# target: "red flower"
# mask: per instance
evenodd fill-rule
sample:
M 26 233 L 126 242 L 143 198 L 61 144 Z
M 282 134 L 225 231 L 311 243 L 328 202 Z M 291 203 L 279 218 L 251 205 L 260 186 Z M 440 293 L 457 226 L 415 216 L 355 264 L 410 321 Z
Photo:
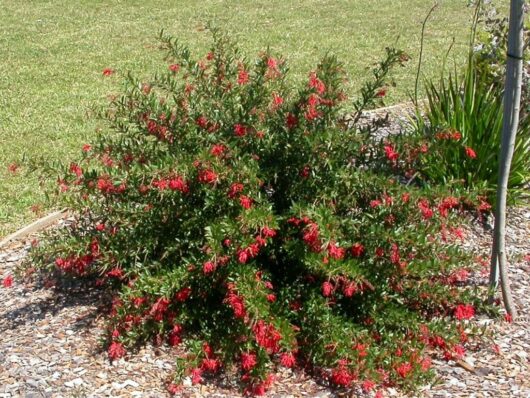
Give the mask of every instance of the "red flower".
M 513 318 L 512 315 L 507 313 L 504 317 L 506 322 L 511 323 L 513 322 Z
M 254 335 L 257 343 L 262 347 L 266 349 L 269 354 L 277 352 L 279 349 L 279 342 L 282 337 L 272 324 L 266 324 L 263 320 L 259 320 L 253 328 Z
M 203 270 L 204 274 L 209 274 L 215 271 L 216 267 L 216 265 L 215 263 L 211 261 L 208 261 L 203 264 Z
M 175 299 L 180 302 L 184 302 L 185 301 L 190 297 L 191 293 L 191 288 L 187 287 L 185 287 L 181 289 L 175 294 Z
M 392 161 L 393 162 L 397 161 L 399 154 L 397 153 L 392 145 L 385 145 L 384 148 L 385 154 L 388 160 Z
M 316 105 L 318 104 L 318 100 L 315 99 L 317 95 L 311 95 L 309 98 L 308 102 L 308 106 L 306 112 L 305 111 L 304 116 L 308 121 L 312 121 L 322 116 L 321 112 L 317 110 Z
M 309 165 L 305 165 L 299 173 L 299 175 L 303 178 L 305 178 L 309 177 L 311 171 L 311 167 Z
M 377 200 L 371 200 L 370 202 L 370 206 L 371 208 L 375 208 L 381 206 L 382 204 L 382 202 L 381 201 L 376 199 Z
M 240 203 L 242 207 L 246 209 L 250 209 L 252 206 L 253 200 L 250 198 L 244 195 L 241 195 L 239 198 Z
M 201 183 L 214 184 L 216 183 L 218 179 L 218 175 L 212 170 L 208 169 L 204 169 L 199 171 L 198 178 Z
M 354 282 L 349 282 L 343 286 L 343 293 L 345 297 L 352 297 L 355 293 L 357 290 L 357 284 Z
M 104 70 L 103 68 L 102 74 L 105 76 L 109 76 L 113 74 L 114 72 L 114 70 L 110 68 L 105 68 Z
M 244 187 L 244 185 L 240 183 L 235 183 L 231 184 L 228 194 L 228 197 L 233 199 L 234 198 L 235 198 L 237 194 L 243 191 Z
M 170 302 L 167 298 L 161 297 L 155 302 L 151 308 L 149 313 L 153 318 L 154 320 L 159 322 L 163 320 L 163 318 L 167 311 Z
M 102 177 L 98 179 L 97 184 L 97 189 L 104 193 L 108 193 L 112 191 L 114 187 L 112 183 L 108 178 L 109 177 Z
M 264 226 L 261 230 L 262 235 L 265 237 L 272 237 L 276 236 L 277 233 L 276 230 L 270 228 L 266 226 Z
M 345 254 L 346 250 L 343 248 L 338 247 L 335 242 L 331 242 L 328 246 L 327 250 L 330 256 L 331 257 L 338 260 L 343 259 Z
M 244 303 L 243 298 L 233 291 L 230 291 L 227 295 L 225 301 L 229 304 L 233 311 L 236 318 L 240 318 L 241 319 L 245 317 L 246 315 L 246 311 Z
M 87 144 L 84 144 L 82 147 L 82 151 L 84 152 L 88 152 L 92 149 L 91 145 Z
M 276 59 L 271 57 L 269 57 L 267 61 L 267 64 L 268 68 L 276 71 L 278 67 L 278 63 Z
M 242 137 L 246 135 L 247 133 L 247 127 L 241 124 L 235 124 L 234 127 L 234 134 L 239 137 Z
M 322 285 L 322 295 L 325 297 L 329 297 L 332 293 L 333 289 L 333 285 L 328 281 L 324 281 Z
M 248 83 L 249 79 L 249 75 L 247 71 L 243 69 L 241 69 L 238 74 L 238 76 L 237 83 L 240 85 L 244 85 Z
M 284 101 L 283 98 L 276 93 L 273 93 L 272 96 L 272 105 L 273 109 L 277 109 L 282 105 Z
M 459 320 L 465 320 L 470 319 L 475 315 L 475 311 L 473 306 L 469 304 L 463 305 L 464 304 L 460 304 L 455 307 L 454 312 L 454 316 Z
M 453 348 L 453 352 L 456 358 L 462 358 L 465 354 L 465 349 L 463 346 L 459 345 L 455 345 Z
M 375 94 L 376 97 L 381 98 L 385 96 L 387 92 L 387 89 L 386 88 L 382 88 L 378 90 Z
M 15 163 L 10 163 L 8 167 L 8 171 L 13 174 L 15 174 L 17 171 L 19 166 Z
M 126 355 L 126 351 L 122 344 L 118 342 L 114 341 L 110 344 L 110 345 L 108 349 L 108 354 L 110 359 L 113 360 L 118 359 Z
M 118 279 L 123 277 L 123 270 L 120 268 L 116 267 L 105 274 L 109 277 L 113 277 Z
M 480 200 L 480 204 L 478 205 L 477 209 L 482 212 L 483 211 L 489 211 L 492 207 L 489 203 L 483 200 Z
M 176 73 L 179 71 L 180 67 L 180 65 L 178 64 L 170 64 L 172 65 L 168 65 L 170 66 L 168 67 L 171 72 Z
M 214 156 L 218 157 L 222 155 L 226 150 L 227 149 L 225 145 L 221 144 L 216 144 L 211 148 L 210 153 Z
M 412 366 L 410 363 L 406 362 L 407 363 L 403 363 L 396 368 L 396 372 L 403 378 L 406 378 L 411 371 L 412 370 Z
M 246 371 L 250 371 L 253 367 L 254 368 L 257 363 L 257 358 L 255 354 L 251 353 L 242 353 L 241 356 L 241 365 L 242 369 Z
M 465 147 L 465 152 L 466 156 L 472 159 L 476 158 L 477 157 L 476 153 L 473 149 L 469 147 Z
M 175 178 L 170 179 L 168 185 L 169 189 L 173 190 L 173 191 L 177 190 L 183 193 L 185 193 L 189 192 L 189 188 L 186 182 L 179 176 L 173 177 Z
M 245 250 L 239 250 L 237 254 L 238 256 L 238 262 L 242 264 L 244 264 L 248 261 L 249 257 L 250 257 L 248 252 Z
M 351 253 L 353 257 L 360 257 L 364 254 L 365 250 L 364 246 L 360 243 L 354 243 L 351 248 Z
M 196 120 L 196 124 L 201 128 L 206 129 L 208 126 L 208 121 L 206 117 L 204 116 L 199 116 Z
M 217 359 L 208 358 L 204 358 L 202 362 L 201 368 L 207 371 L 214 372 L 215 372 L 219 369 L 221 364 L 220 363 Z
M 432 209 L 430 207 L 429 202 L 425 199 L 420 199 L 418 203 L 418 207 L 420 210 L 424 219 L 429 219 L 433 217 L 434 213 Z
M 169 385 L 168 383 L 167 389 L 168 393 L 172 395 L 176 395 L 180 391 L 182 387 L 176 384 L 172 383 L 170 383 Z
M 286 125 L 288 129 L 291 129 L 297 126 L 298 124 L 298 120 L 295 115 L 291 114 L 292 113 L 287 113 L 286 118 Z
M 310 246 L 313 250 L 314 251 L 319 251 L 320 249 L 319 230 L 318 225 L 314 223 L 309 223 L 311 224 L 308 224 L 303 235 L 303 239 L 306 244 Z
M 390 254 L 390 259 L 392 263 L 398 265 L 400 261 L 400 259 L 399 248 L 397 244 L 393 243 L 391 247 Z
M 282 366 L 289 368 L 291 368 L 296 365 L 296 361 L 295 357 L 292 352 L 287 352 L 289 353 L 282 353 L 280 358 L 280 362 Z
M 421 367 L 422 371 L 426 372 L 427 371 L 430 369 L 432 361 L 431 362 L 431 358 L 427 357 L 421 361 Z
M 9 275 L 5 277 L 2 282 L 3 287 L 8 288 L 12 287 L 13 283 L 13 277 L 10 275 Z
M 373 381 L 369 380 L 364 380 L 361 386 L 364 392 L 368 392 L 372 390 L 376 385 Z
M 315 89 L 318 94 L 321 95 L 325 93 L 326 87 L 324 83 L 318 78 L 315 72 L 311 72 L 310 74 L 309 81 L 309 87 Z
M 178 346 L 182 341 L 181 335 L 182 329 L 183 328 L 179 325 L 174 325 L 173 329 L 169 332 L 168 337 L 168 344 L 173 347 Z
M 202 369 L 200 368 L 194 368 L 191 372 L 191 378 L 192 384 L 197 384 L 202 382 Z
M 267 301 L 272 303 L 276 301 L 276 295 L 271 293 L 266 296 Z
M 338 367 L 332 370 L 331 379 L 332 383 L 338 386 L 346 387 L 350 385 L 354 379 L 353 377 L 347 369 L 343 366 L 338 365 Z

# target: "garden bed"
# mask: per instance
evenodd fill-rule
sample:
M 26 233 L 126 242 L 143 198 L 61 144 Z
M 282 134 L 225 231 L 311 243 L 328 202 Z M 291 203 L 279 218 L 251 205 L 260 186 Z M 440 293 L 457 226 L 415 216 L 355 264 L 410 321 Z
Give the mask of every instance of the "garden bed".
M 0 288 L 0 329 L 2 336 L 0 343 L 0 397 L 104 396 L 151 397 L 167 394 L 164 387 L 174 372 L 174 358 L 180 352 L 165 345 L 155 347 L 149 345 L 111 364 L 105 351 L 101 351 L 100 341 L 103 337 L 103 314 L 108 305 L 108 295 L 104 291 L 77 283 L 58 284 L 52 288 L 42 281 L 27 283 L 15 283 L 11 288 Z M 530 307 L 530 243 L 528 239 L 530 231 L 530 210 L 528 206 L 509 209 L 507 236 L 514 295 L 521 317 L 512 323 L 493 321 L 481 315 L 473 320 L 480 325 L 491 323 L 487 333 L 494 332 L 493 336 L 469 351 L 461 363 L 434 360 L 434 367 L 439 377 L 433 385 L 424 387 L 414 396 L 437 397 L 470 397 L 528 396 L 530 392 L 530 373 L 529 369 L 530 333 L 526 316 Z M 322 385 L 303 372 L 283 368 L 267 395 L 273 397 L 310 397 L 349 396 L 352 392 L 338 392 Z M 190 380 L 185 380 L 181 396 L 198 397 L 229 397 L 240 396 L 240 390 L 228 371 L 227 376 L 211 379 L 204 385 L 191 385 Z M 38 235 L 34 234 L 10 243 L 0 252 L 0 278 L 12 274 L 15 268 L 25 258 L 32 241 Z M 491 242 L 491 227 L 470 219 L 463 246 L 479 255 L 488 256 Z M 473 283 L 485 288 L 487 268 L 470 279 Z M 402 396 L 398 390 L 387 389 L 384 396 Z M 387 126 L 391 134 L 399 129 L 395 121 Z M 59 227 L 65 224 L 63 220 L 56 223 Z

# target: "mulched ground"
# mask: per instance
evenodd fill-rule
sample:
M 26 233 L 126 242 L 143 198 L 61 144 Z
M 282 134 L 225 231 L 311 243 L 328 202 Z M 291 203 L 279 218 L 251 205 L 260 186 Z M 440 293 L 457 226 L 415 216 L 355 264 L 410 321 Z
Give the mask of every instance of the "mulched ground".
M 158 347 L 148 346 L 111 365 L 105 352 L 101 352 L 102 310 L 106 304 L 103 292 L 82 284 L 61 285 L 49 288 L 41 280 L 25 284 L 16 282 L 11 288 L 0 287 L 0 397 L 166 397 L 165 384 L 172 374 L 173 360 L 176 352 L 165 346 Z M 423 387 L 414 397 L 530 397 L 530 326 L 529 321 L 530 295 L 530 206 L 509 209 L 507 239 L 513 293 L 520 316 L 512 323 L 496 321 L 481 316 L 472 321 L 478 325 L 490 324 L 488 330 L 494 333 L 486 341 L 470 350 L 465 358 L 466 369 L 453 362 L 433 361 L 439 377 L 435 384 Z M 335 392 L 317 383 L 304 373 L 286 370 L 281 373 L 267 397 L 315 397 L 358 396 L 359 391 Z M 229 376 L 209 381 L 206 385 L 192 386 L 188 379 L 180 397 L 240 397 L 239 390 Z M 9 276 L 26 255 L 34 236 L 21 241 L 14 242 L 0 251 L 0 279 Z M 466 231 L 465 247 L 479 255 L 488 256 L 491 243 L 491 227 L 472 221 Z M 483 273 L 472 276 L 473 283 L 483 287 L 487 281 L 487 268 Z M 404 397 L 398 390 L 390 389 L 385 392 L 386 397 Z M 391 134 L 396 127 L 389 127 Z
M 101 308 L 105 306 L 102 292 L 91 287 L 80 285 L 65 285 L 53 288 L 46 288 L 41 281 L 26 284 L 16 283 L 10 288 L 0 288 L 0 397 L 159 397 L 167 395 L 163 384 L 172 374 L 174 353 L 167 347 L 146 347 L 111 365 L 105 353 L 100 351 L 101 325 Z M 508 219 L 508 242 L 513 290 L 520 317 L 512 323 L 493 321 L 484 317 L 476 319 L 477 324 L 491 323 L 490 330 L 496 334 L 488 341 L 466 356 L 465 361 L 472 367 L 471 372 L 451 362 L 435 361 L 434 365 L 440 377 L 435 385 L 425 387 L 414 396 L 435 397 L 530 397 L 530 335 L 528 316 L 530 305 L 530 241 L 530 208 L 511 208 Z M 352 395 L 333 392 L 300 372 L 284 371 L 268 395 L 274 397 L 326 397 Z M 181 397 L 240 397 L 237 387 L 226 378 L 213 381 L 204 386 L 188 386 L 182 391 Z M 15 242 L 0 252 L 0 278 L 9 275 L 25 256 L 30 245 L 31 237 L 21 242 Z M 491 232 L 474 222 L 467 230 L 464 247 L 486 256 L 490 248 Z M 474 275 L 474 283 L 482 284 L 486 282 L 486 275 Z M 403 395 L 391 388 L 384 395 L 399 397 Z

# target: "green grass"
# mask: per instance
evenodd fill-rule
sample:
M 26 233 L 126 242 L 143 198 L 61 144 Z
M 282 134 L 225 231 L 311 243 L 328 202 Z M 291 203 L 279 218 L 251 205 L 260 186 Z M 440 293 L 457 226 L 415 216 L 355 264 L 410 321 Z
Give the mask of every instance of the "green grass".
M 164 65 L 154 37 L 161 28 L 181 38 L 198 54 L 206 53 L 210 37 L 204 26 L 209 20 L 232 35 L 249 56 L 269 45 L 273 51 L 284 55 L 288 59 L 294 79 L 302 79 L 326 51 L 330 50 L 344 60 L 353 90 L 369 73 L 368 69 L 382 54 L 385 46 L 395 45 L 407 51 L 413 60 L 396 74 L 397 87 L 388 98 L 389 103 L 405 99 L 413 88 L 420 39 L 421 23 L 431 4 L 425 0 L 308 0 L 301 2 L 278 0 L 200 1 L 182 0 L 175 2 L 150 0 L 118 2 L 88 1 L 38 1 L 2 0 L 1 4 L 0 53 L 0 237 L 37 217 L 31 205 L 38 205 L 47 212 L 54 204 L 46 200 L 37 176 L 29 173 L 24 160 L 42 157 L 51 161 L 66 161 L 74 156 L 82 144 L 95 134 L 97 123 L 92 116 L 92 108 L 104 105 L 109 94 L 119 92 L 123 74 L 130 69 L 137 75 L 146 76 Z M 424 71 L 427 77 L 436 74 L 451 42 L 455 37 L 454 56 L 458 64 L 464 62 L 471 12 L 462 0 L 446 0 L 441 2 L 427 28 Z M 101 71 L 108 66 L 119 72 L 111 77 L 103 77 Z M 10 173 L 7 166 L 14 162 L 21 165 L 17 174 Z

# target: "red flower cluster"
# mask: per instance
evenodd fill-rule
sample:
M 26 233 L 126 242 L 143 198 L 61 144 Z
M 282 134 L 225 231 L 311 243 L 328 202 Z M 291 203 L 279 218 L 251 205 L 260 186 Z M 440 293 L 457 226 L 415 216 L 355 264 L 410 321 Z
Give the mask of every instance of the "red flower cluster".
M 257 363 L 257 361 L 256 354 L 243 352 L 241 355 L 241 368 L 246 371 L 250 371 Z
M 189 186 L 182 177 L 177 175 L 163 179 L 156 179 L 150 184 L 154 187 L 161 191 L 169 189 L 173 191 L 178 191 L 184 193 L 189 193 Z
M 458 141 L 460 140 L 462 136 L 460 132 L 455 130 L 445 130 L 435 134 L 435 138 L 439 140 L 451 140 Z
M 456 319 L 461 320 L 466 320 L 471 319 L 475 315 L 475 311 L 473 306 L 469 304 L 460 304 L 455 307 L 454 311 L 454 315 Z
M 239 70 L 237 82 L 240 85 L 244 85 L 248 83 L 249 79 L 249 73 L 244 69 L 242 68 Z
M 226 146 L 222 144 L 216 144 L 211 148 L 210 153 L 214 156 L 219 157 L 224 154 L 227 150 Z
M 234 134 L 238 137 L 243 137 L 247 134 L 248 130 L 249 129 L 245 126 L 241 124 L 235 124 L 234 127 Z
M 239 199 L 241 206 L 245 209 L 249 209 L 252 207 L 253 201 L 251 198 L 245 195 L 240 195 Z
M 466 146 L 465 149 L 465 153 L 468 158 L 475 159 L 477 156 L 475 151 L 471 148 Z
M 353 257 L 362 257 L 365 252 L 365 248 L 362 244 L 357 242 L 358 243 L 354 243 L 351 248 L 351 253 Z
M 454 208 L 458 206 L 459 204 L 459 200 L 454 197 L 451 196 L 444 198 L 438 207 L 439 212 L 442 217 L 447 217 L 449 210 Z
M 2 284 L 4 288 L 8 288 L 12 287 L 13 283 L 13 278 L 10 274 L 3 279 Z
M 335 385 L 342 387 L 349 387 L 355 379 L 355 377 L 352 372 L 347 369 L 348 361 L 344 360 L 339 360 L 337 366 L 332 370 L 331 375 L 331 382 Z
M 326 91 L 326 87 L 324 83 L 318 78 L 316 72 L 311 72 L 309 78 L 309 87 L 315 90 L 319 95 L 323 95 Z
M 338 247 L 336 243 L 332 241 L 333 242 L 330 242 L 327 248 L 329 256 L 334 259 L 339 260 L 343 259 L 346 253 L 346 249 Z
M 182 341 L 181 335 L 182 331 L 182 327 L 179 325 L 174 325 L 171 331 L 169 332 L 168 337 L 168 344 L 173 347 L 178 346 Z
M 246 315 L 246 311 L 244 302 L 243 298 L 236 293 L 235 286 L 230 286 L 226 297 L 225 302 L 229 304 L 233 311 L 236 318 L 244 319 Z
M 430 205 L 427 199 L 420 199 L 418 202 L 418 207 L 424 219 L 429 219 L 433 217 L 434 213 L 430 206 Z
M 206 184 L 215 184 L 219 179 L 218 175 L 212 170 L 210 169 L 201 169 L 198 174 L 198 178 L 199 182 Z
M 119 342 L 114 341 L 109 345 L 108 350 L 108 355 L 111 360 L 115 360 L 120 358 L 126 355 L 126 351 L 122 344 Z
M 395 148 L 391 145 L 386 145 L 384 146 L 385 156 L 386 156 L 388 160 L 395 163 L 397 160 L 399 156 L 399 155 L 395 150 Z
M 399 376 L 403 378 L 406 378 L 412 370 L 412 366 L 409 362 L 405 362 L 396 367 L 396 371 Z
M 312 121 L 322 116 L 322 112 L 317 109 L 317 106 L 321 104 L 321 100 L 319 96 L 315 94 L 311 94 L 308 99 L 306 105 L 306 110 L 304 114 L 305 119 L 309 121 Z
M 316 223 L 310 222 L 306 227 L 303 234 L 303 238 L 304 242 L 308 245 L 313 252 L 320 252 L 322 249 L 322 243 L 319 237 L 319 228 Z
M 253 328 L 253 331 L 257 344 L 266 350 L 270 354 L 278 352 L 279 348 L 279 343 L 282 337 L 278 330 L 271 323 L 267 324 L 264 320 L 259 320 Z
M 281 365 L 285 367 L 290 368 L 294 367 L 296 363 L 296 359 L 293 353 L 292 352 L 288 352 L 286 353 L 282 353 L 280 357 L 280 361 Z
M 92 254 L 88 254 L 80 257 L 73 256 L 66 258 L 56 258 L 55 263 L 56 267 L 62 271 L 79 275 L 84 275 L 86 272 L 88 267 L 93 263 L 95 259 Z

